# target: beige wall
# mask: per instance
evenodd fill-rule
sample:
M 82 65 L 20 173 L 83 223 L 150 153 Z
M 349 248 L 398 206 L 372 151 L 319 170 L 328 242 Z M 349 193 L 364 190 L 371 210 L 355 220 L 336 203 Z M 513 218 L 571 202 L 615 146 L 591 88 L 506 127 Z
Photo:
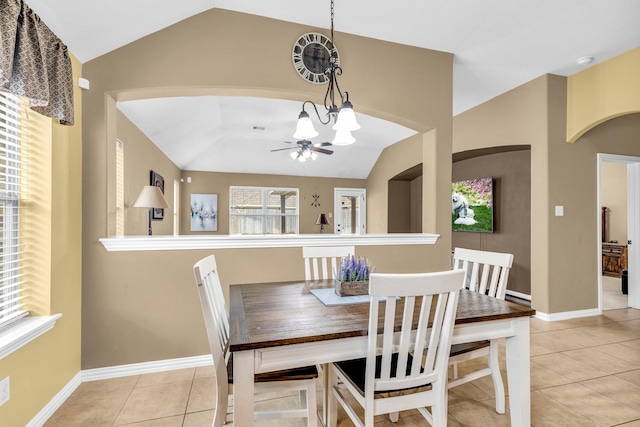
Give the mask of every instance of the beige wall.
M 567 78 L 545 75 L 454 118 L 453 152 L 514 144 L 531 144 L 531 286 L 532 304 L 535 309 L 547 314 L 593 309 L 598 307 L 597 268 L 598 264 L 597 247 L 600 238 L 597 221 L 600 210 L 597 204 L 597 153 L 623 154 L 637 156 L 640 149 L 637 140 L 640 125 L 639 114 L 632 114 L 607 121 L 588 131 L 573 144 L 566 142 Z M 554 215 L 555 206 L 564 206 L 564 216 L 558 217 Z
M 606 241 L 616 240 L 622 244 L 626 244 L 628 239 L 627 210 L 627 166 L 625 163 L 603 162 L 601 168 L 601 205 L 607 207 L 606 218 Z
M 300 25 L 217 9 L 211 9 L 84 64 L 83 75 L 91 81 L 91 90 L 84 93 L 84 167 L 83 292 L 83 314 L 82 365 L 84 369 L 204 354 L 208 352 L 198 301 L 191 267 L 210 251 L 168 251 L 107 253 L 97 239 L 111 235 L 115 229 L 115 185 L 113 141 L 122 136 L 115 101 L 159 96 L 194 95 L 239 95 L 322 101 L 322 91 L 299 78 L 291 63 L 290 48 L 301 33 L 315 30 Z M 357 111 L 400 123 L 419 131 L 408 162 L 404 148 L 386 150 L 366 183 L 367 193 L 377 209 L 368 208 L 368 232 L 386 232 L 386 181 L 408 167 L 423 162 L 430 172 L 423 189 L 423 231 L 442 234 L 438 244 L 430 247 L 365 247 L 355 249 L 358 254 L 369 255 L 379 271 L 421 270 L 447 268 L 450 242 L 447 188 L 450 184 L 452 84 L 452 55 L 343 34 L 335 34 L 344 71 L 340 81 L 342 88 L 347 88 Z M 218 258 L 223 286 L 240 282 L 253 282 L 304 277 L 299 249 L 276 249 L 213 251 Z M 317 190 L 326 203 L 333 183 L 322 184 L 304 183 L 304 198 Z M 133 167 L 143 175 L 158 167 L 152 158 Z M 182 204 L 201 179 L 188 171 L 197 182 L 181 185 Z M 372 68 L 372 58 L 384 58 L 384 66 Z M 278 178 L 290 183 L 292 178 Z
M 550 249 L 549 230 L 552 212 L 549 202 L 549 165 L 550 161 L 549 134 L 549 94 L 551 81 L 559 77 L 545 75 L 455 117 L 454 124 L 453 153 L 458 153 L 476 149 L 517 145 L 531 145 L 531 284 L 532 306 L 541 312 L 549 313 L 551 309 L 549 302 Z
M 279 175 L 244 174 L 184 171 L 183 176 L 184 181 L 181 185 L 181 209 L 180 234 L 188 235 L 229 234 L 229 189 L 230 185 L 296 188 L 299 188 L 299 234 L 311 234 L 320 232 L 320 226 L 315 225 L 319 213 L 334 214 L 334 188 L 338 187 L 355 188 L 365 188 L 366 180 L 355 179 L 321 178 Z M 218 194 L 218 232 L 190 232 L 190 200 L 191 194 Z M 325 233 L 334 233 L 334 221 L 330 219 L 331 225 L 325 226 Z M 318 195 L 319 206 L 312 206 L 314 193 Z M 187 177 L 191 177 L 191 183 L 187 183 Z
M 133 208 L 132 206 L 143 186 L 150 184 L 150 171 L 152 170 L 160 174 L 164 180 L 164 195 L 172 208 L 164 210 L 164 219 L 152 221 L 153 235 L 173 235 L 174 181 L 181 179 L 181 170 L 165 156 L 159 148 L 154 144 L 118 110 L 117 115 L 117 139 L 123 143 L 124 155 L 124 202 L 125 208 L 124 213 L 125 235 L 129 236 L 136 235 L 148 235 L 148 209 L 142 208 Z M 109 152 L 113 154 L 115 139 L 110 145 Z
M 33 199 L 51 198 L 51 208 L 45 222 L 52 224 L 44 231 L 47 248 L 39 248 L 51 253 L 44 273 L 45 283 L 32 284 L 39 291 L 30 293 L 28 303 L 31 310 L 34 298 L 40 298 L 39 292 L 47 293 L 48 304 L 36 310 L 39 315 L 60 313 L 64 316 L 59 319 L 53 329 L 0 361 L 0 378 L 10 377 L 10 400 L 0 408 L 0 426 L 26 426 L 80 370 L 81 306 L 81 249 L 82 139 L 82 101 L 79 88 L 74 87 L 75 109 L 75 125 L 68 127 L 55 124 L 51 125 L 52 140 L 48 147 L 43 147 L 34 153 L 38 157 L 46 153 L 45 170 L 37 171 L 47 177 L 46 183 L 30 189 Z M 81 75 L 81 64 L 72 57 L 74 81 Z M 40 241 L 31 243 L 37 252 Z
M 454 118 L 454 152 L 480 148 L 527 144 L 531 146 L 531 286 L 532 306 L 545 314 L 596 308 L 598 303 L 597 286 L 596 215 L 595 188 L 590 190 L 589 183 L 596 184 L 595 154 L 585 146 L 566 143 L 566 78 L 550 75 L 545 75 Z M 554 215 L 556 205 L 564 206 L 565 215 L 559 218 Z

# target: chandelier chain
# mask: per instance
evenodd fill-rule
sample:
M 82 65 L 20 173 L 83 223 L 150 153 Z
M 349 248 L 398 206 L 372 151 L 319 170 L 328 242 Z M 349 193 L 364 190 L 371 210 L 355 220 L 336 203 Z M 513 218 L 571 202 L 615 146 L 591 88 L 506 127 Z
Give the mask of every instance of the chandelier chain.
M 330 18 L 330 22 L 331 28 L 330 26 L 331 37 L 331 41 L 333 45 L 334 39 L 334 0 L 331 0 Z

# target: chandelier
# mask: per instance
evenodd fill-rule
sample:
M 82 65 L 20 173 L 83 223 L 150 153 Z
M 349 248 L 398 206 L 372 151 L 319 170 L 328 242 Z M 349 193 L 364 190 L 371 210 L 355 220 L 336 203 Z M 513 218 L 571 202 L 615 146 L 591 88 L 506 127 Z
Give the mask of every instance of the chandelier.
M 319 136 L 305 108 L 308 105 L 312 106 L 321 124 L 325 125 L 334 122 L 332 129 L 336 131 L 335 137 L 332 141 L 331 145 L 348 145 L 354 143 L 355 139 L 350 132 L 360 129 L 347 91 L 342 92 L 339 86 L 337 78 L 342 73 L 337 52 L 333 44 L 334 36 L 334 0 L 331 0 L 331 14 L 330 39 L 326 45 L 331 47 L 328 64 L 324 70 L 324 76 L 328 84 L 327 90 L 324 99 L 324 107 L 326 111 L 326 120 L 322 118 L 315 103 L 311 101 L 304 101 L 302 110 L 298 117 L 297 127 L 293 137 L 299 140 L 307 140 Z M 340 102 L 341 105 L 339 109 L 336 102 Z

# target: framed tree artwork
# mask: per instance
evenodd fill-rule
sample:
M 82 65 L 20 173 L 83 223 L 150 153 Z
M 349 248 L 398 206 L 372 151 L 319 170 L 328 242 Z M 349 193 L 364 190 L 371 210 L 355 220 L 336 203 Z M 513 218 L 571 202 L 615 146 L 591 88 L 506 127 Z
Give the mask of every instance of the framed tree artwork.
M 164 195 L 164 180 L 162 176 L 156 172 L 152 170 L 150 172 L 150 185 L 159 187 Z M 152 208 L 152 220 L 163 220 L 164 216 L 164 208 Z

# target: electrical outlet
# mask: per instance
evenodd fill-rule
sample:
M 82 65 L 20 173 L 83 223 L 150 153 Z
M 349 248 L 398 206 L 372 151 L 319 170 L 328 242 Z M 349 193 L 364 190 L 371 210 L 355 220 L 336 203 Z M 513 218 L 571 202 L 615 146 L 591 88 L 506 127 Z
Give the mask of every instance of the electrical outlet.
M 10 397 L 10 386 L 9 377 L 7 377 L 0 381 L 0 406 L 9 401 Z

